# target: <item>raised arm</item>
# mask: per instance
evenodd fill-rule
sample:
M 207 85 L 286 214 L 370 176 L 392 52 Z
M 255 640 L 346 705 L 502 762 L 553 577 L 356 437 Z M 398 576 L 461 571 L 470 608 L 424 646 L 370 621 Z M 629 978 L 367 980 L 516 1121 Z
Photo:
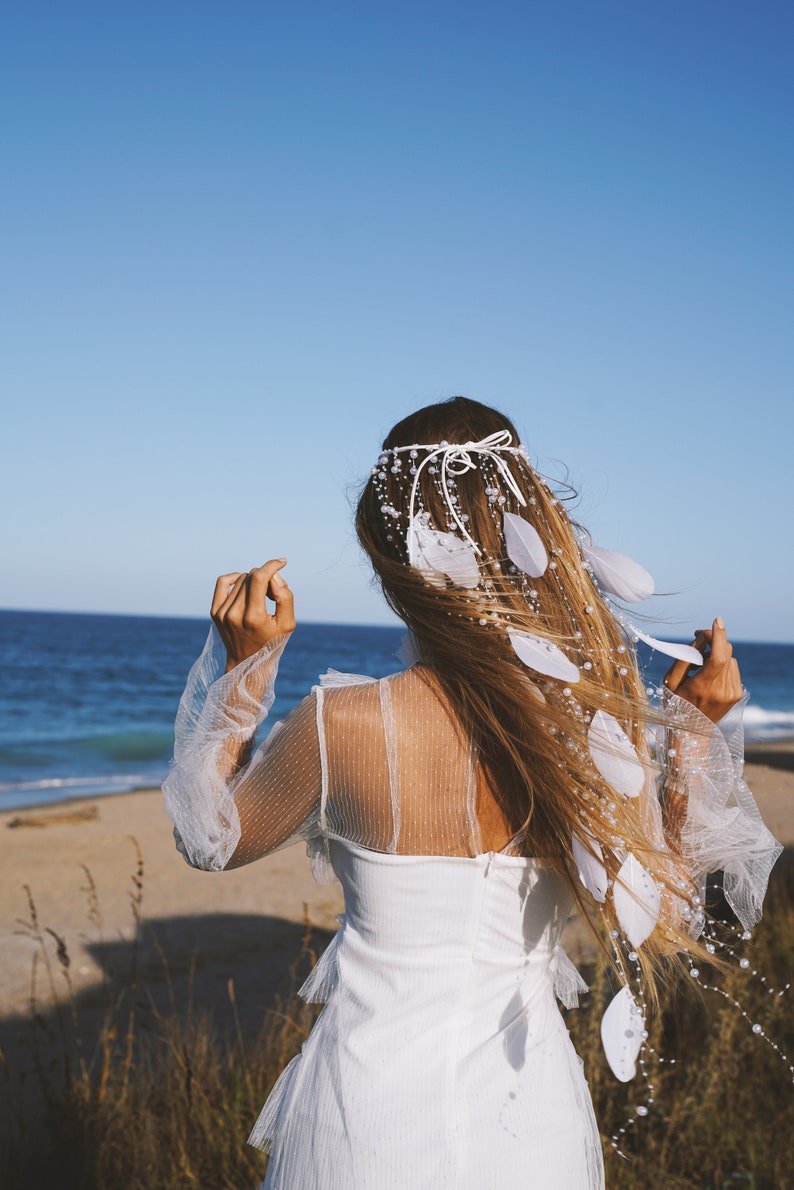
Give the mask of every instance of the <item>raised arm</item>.
M 722 869 L 724 894 L 744 926 L 749 929 L 759 920 L 770 871 L 782 849 L 764 824 L 753 797 L 743 779 L 743 734 L 742 715 L 745 699 L 739 669 L 722 621 L 718 616 L 711 629 L 698 632 L 695 645 L 704 655 L 704 665 L 693 673 L 686 662 L 676 662 L 665 677 L 665 705 L 670 714 L 662 800 L 665 834 L 672 849 L 682 857 L 693 880 L 703 897 L 708 874 Z
M 213 628 L 201 655 L 191 670 L 176 719 L 174 764 L 163 786 L 167 809 L 174 823 L 179 848 L 193 866 L 214 870 L 245 863 L 289 842 L 315 833 L 321 781 L 321 771 L 314 696 L 309 697 L 254 751 L 256 732 L 272 705 L 279 658 L 295 626 L 292 594 L 279 572 L 286 560 L 277 558 L 249 573 L 224 575 L 217 581 L 212 608 Z M 275 613 L 269 614 L 266 599 L 275 601 Z

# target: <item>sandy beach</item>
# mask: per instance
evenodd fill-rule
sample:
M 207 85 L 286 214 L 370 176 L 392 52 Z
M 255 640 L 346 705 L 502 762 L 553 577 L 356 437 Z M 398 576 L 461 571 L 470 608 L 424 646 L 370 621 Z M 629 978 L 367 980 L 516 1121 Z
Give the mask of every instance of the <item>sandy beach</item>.
M 136 957 L 146 986 L 178 998 L 192 994 L 196 1006 L 228 1012 L 229 980 L 234 979 L 235 994 L 244 1016 L 253 1019 L 284 984 L 309 922 L 315 949 L 325 944 L 343 907 L 339 886 L 315 886 L 303 846 L 293 846 L 245 868 L 218 874 L 192 870 L 175 850 L 159 789 L 0 814 L 0 942 L 4 961 L 0 966 L 0 1024 L 4 1035 L 29 1016 L 33 954 L 41 948 L 23 924 L 31 919 L 25 885 L 31 887 L 40 926 L 63 938 L 69 958 L 68 974 L 78 1000 L 87 1007 L 117 979 L 123 980 L 132 958 L 135 918 L 131 899 L 140 896 L 139 913 L 144 924 L 143 943 Z M 794 741 L 749 747 L 746 777 L 770 830 L 787 846 L 794 846 Z M 586 942 L 574 922 L 566 940 L 573 959 L 586 957 Z M 42 1009 L 52 998 L 40 963 L 36 981 Z M 67 991 L 63 965 L 54 961 L 54 982 L 59 995 Z M 55 960 L 57 939 L 47 932 L 46 945 Z M 142 886 L 138 888 L 138 851 L 143 859 Z M 87 871 L 97 890 L 94 901 Z

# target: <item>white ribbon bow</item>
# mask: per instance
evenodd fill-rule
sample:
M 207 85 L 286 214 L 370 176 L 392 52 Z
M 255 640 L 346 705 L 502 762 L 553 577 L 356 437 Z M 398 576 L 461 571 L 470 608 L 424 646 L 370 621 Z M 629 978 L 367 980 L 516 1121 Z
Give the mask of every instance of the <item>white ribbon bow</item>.
M 429 452 L 416 468 L 411 491 L 409 510 L 409 524 L 413 523 L 417 488 L 422 471 L 434 460 L 441 460 L 441 487 L 451 515 L 463 535 L 478 555 L 483 552 L 468 532 L 455 506 L 448 484 L 448 477 L 463 475 L 478 465 L 474 455 L 485 456 L 491 459 L 504 481 L 516 498 L 520 506 L 526 506 L 526 501 L 512 473 L 500 452 L 523 453 L 522 448 L 512 446 L 512 435 L 507 429 L 493 433 L 478 441 L 471 441 L 461 444 L 451 444 L 445 441 L 437 444 L 416 444 L 390 449 L 395 454 L 413 450 Z

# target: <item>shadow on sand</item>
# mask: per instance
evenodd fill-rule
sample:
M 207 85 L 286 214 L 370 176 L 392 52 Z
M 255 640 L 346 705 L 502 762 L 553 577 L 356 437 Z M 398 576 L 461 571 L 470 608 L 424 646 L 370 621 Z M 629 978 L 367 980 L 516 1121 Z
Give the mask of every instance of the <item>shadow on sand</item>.
M 85 947 L 101 968 L 102 981 L 69 997 L 66 977 L 73 957 L 59 951 L 52 938 L 46 938 L 55 986 L 64 997 L 53 1005 L 41 955 L 35 959 L 41 999 L 29 1013 L 0 1018 L 0 1046 L 7 1060 L 3 1091 L 14 1094 L 22 1084 L 31 1087 L 37 1073 L 53 1074 L 58 1065 L 74 1060 L 79 1045 L 87 1061 L 96 1055 L 110 1028 L 122 1040 L 132 1017 L 135 1037 L 140 1041 L 159 1029 L 162 1018 L 207 1018 L 215 1035 L 227 1042 L 239 1034 L 245 1043 L 252 1043 L 261 1029 L 266 1013 L 278 998 L 297 991 L 316 959 L 333 936 L 331 932 L 274 917 L 225 913 L 183 916 L 142 922 L 138 938 L 89 943 Z
M 747 745 L 745 759 L 745 763 L 765 766 L 784 771 L 794 771 L 794 751 L 773 748 L 760 745 Z

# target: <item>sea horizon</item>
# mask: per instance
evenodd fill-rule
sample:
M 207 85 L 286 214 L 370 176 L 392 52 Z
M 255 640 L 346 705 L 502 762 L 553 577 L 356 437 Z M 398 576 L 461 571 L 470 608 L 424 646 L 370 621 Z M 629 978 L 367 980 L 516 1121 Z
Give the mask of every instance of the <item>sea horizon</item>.
M 209 614 L 169 613 L 47 608 L 26 608 L 3 606 L 0 610 L 0 615 L 44 615 L 151 620 L 165 620 L 203 622 L 209 629 L 210 621 Z M 334 620 L 300 619 L 297 626 L 379 629 L 395 629 L 404 633 L 407 628 L 396 618 L 389 622 L 375 622 L 355 620 Z M 646 626 L 656 625 L 655 631 L 665 639 L 688 644 L 692 638 L 680 632 L 676 623 L 650 617 Z M 767 637 L 743 636 L 731 641 L 736 645 L 744 644 L 789 647 L 794 648 L 794 640 L 782 641 Z
M 32 806 L 159 786 L 166 774 L 173 744 L 172 724 L 188 671 L 204 643 L 210 622 L 208 617 L 0 609 L 0 654 L 7 679 L 0 693 L 0 810 L 17 810 Z M 301 622 L 281 662 L 271 722 L 284 717 L 328 668 L 380 677 L 403 667 L 396 655 L 405 633 L 405 626 Z M 789 676 L 794 665 L 794 645 L 778 642 L 736 641 L 734 645 L 751 698 L 745 713 L 746 738 L 750 744 L 794 739 L 794 690 Z M 639 657 L 649 683 L 658 683 L 670 660 L 640 646 Z

